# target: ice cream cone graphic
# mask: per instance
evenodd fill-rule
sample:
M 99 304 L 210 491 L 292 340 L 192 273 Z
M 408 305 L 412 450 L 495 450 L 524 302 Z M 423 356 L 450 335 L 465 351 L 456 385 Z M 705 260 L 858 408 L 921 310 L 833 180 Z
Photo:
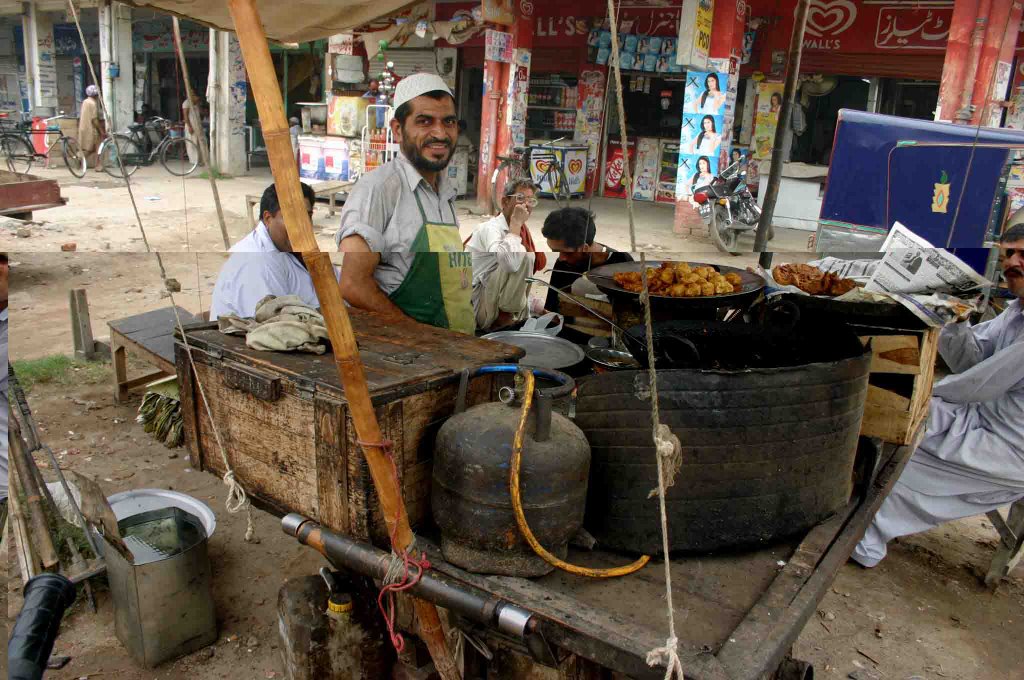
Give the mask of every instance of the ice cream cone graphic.
M 934 184 L 933 202 L 931 208 L 933 213 L 947 213 L 950 191 L 950 186 L 947 173 L 944 170 L 941 175 L 939 183 Z

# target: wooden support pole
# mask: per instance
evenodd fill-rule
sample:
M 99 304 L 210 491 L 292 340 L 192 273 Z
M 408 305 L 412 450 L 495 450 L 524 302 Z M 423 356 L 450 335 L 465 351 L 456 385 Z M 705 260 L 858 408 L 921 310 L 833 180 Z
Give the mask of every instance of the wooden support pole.
M 804 36 L 810 0 L 798 0 L 794 26 L 792 31 L 787 63 L 782 105 L 774 141 L 772 156 L 761 216 L 755 236 L 754 252 L 764 253 L 767 248 L 768 234 L 774 215 L 781 178 L 782 166 L 785 161 L 782 153 L 787 130 L 790 126 L 791 115 L 794 105 Z
M 206 166 L 212 190 L 225 250 L 229 250 L 231 246 L 215 176 L 215 170 L 210 161 L 210 155 L 204 130 L 200 129 L 197 133 L 197 143 L 199 147 L 201 162 Z M 186 94 L 190 103 L 190 117 L 192 114 L 192 99 L 193 93 L 187 63 L 184 54 L 182 45 L 179 20 L 177 16 L 172 16 L 174 40 L 183 78 L 185 83 Z M 197 116 L 200 120 L 202 116 Z M 187 126 L 190 121 L 186 121 Z
M 94 357 L 95 345 L 91 327 L 91 321 L 85 289 L 74 289 L 69 292 L 69 302 L 73 339 L 74 353 L 76 357 L 90 360 Z
M 312 278 L 331 341 L 335 360 L 358 437 L 372 477 L 395 550 L 400 551 L 412 550 L 414 539 L 391 459 L 383 447 L 383 438 L 371 401 L 363 367 L 340 288 L 328 255 L 319 251 L 301 189 L 280 89 L 266 37 L 254 0 L 227 0 L 232 16 L 260 117 L 269 159 L 290 242 L 294 251 L 301 253 Z M 458 680 L 460 676 L 448 650 L 437 609 L 434 604 L 414 598 L 420 636 L 427 645 L 438 672 L 444 680 Z

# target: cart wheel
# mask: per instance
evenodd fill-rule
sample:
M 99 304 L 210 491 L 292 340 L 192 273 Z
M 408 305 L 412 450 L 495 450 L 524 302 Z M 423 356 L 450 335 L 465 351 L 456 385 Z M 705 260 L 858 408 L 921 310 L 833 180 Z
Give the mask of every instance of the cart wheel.
M 814 672 L 813 665 L 805 661 L 797 660 L 791 657 L 787 657 L 780 665 L 774 676 L 773 680 L 814 680 Z

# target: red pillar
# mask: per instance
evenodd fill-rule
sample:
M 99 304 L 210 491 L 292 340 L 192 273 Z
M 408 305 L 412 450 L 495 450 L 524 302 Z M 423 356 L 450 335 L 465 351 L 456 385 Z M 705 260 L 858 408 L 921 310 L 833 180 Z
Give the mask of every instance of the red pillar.
M 992 0 L 974 79 L 974 86 L 970 101 L 973 107 L 970 123 L 975 126 L 980 122 L 990 100 L 995 76 L 995 68 L 1007 28 L 1011 10 L 1010 0 Z M 979 14 L 979 22 L 984 15 Z
M 994 79 L 998 79 L 1004 73 L 1003 81 L 999 83 L 999 89 L 992 92 L 987 101 L 981 114 L 982 125 L 998 127 L 1001 122 L 1003 105 L 1011 97 L 1008 86 L 1013 79 L 1012 69 L 1017 41 L 1020 34 L 1021 21 L 1024 16 L 1024 4 L 1019 0 L 1015 0 L 1011 7 L 1002 42 L 997 58 L 994 75 Z
M 489 214 L 491 209 L 490 192 L 491 176 L 495 167 L 498 120 L 499 109 L 504 90 L 502 86 L 502 63 L 485 59 L 483 76 L 482 119 L 481 124 L 477 181 L 477 206 L 479 211 Z
M 509 108 L 515 105 L 510 96 L 514 80 L 517 78 L 518 64 L 502 64 L 504 75 L 502 87 L 502 97 L 498 111 L 497 128 L 497 140 L 496 147 L 498 155 L 507 155 L 513 146 L 512 139 L 512 130 L 509 124 Z M 511 30 L 514 45 L 517 50 L 531 51 L 533 42 L 533 27 L 534 23 L 532 19 L 520 16 Z M 528 82 L 522 85 L 528 89 Z M 521 113 L 525 117 L 526 111 Z M 500 186 L 499 191 L 504 189 Z
M 969 47 L 979 9 L 979 0 L 956 0 L 952 17 L 940 86 L 939 103 L 936 113 L 936 120 L 953 121 L 960 106 L 966 72 Z

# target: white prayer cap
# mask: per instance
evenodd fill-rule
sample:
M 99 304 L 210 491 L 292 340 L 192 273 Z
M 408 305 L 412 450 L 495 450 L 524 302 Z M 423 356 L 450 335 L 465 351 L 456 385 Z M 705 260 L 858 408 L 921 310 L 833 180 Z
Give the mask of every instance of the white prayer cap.
M 451 95 L 454 100 L 454 95 L 441 77 L 435 74 L 423 73 L 417 73 L 400 80 L 395 88 L 394 105 L 396 109 L 415 98 L 433 91 L 441 91 Z

